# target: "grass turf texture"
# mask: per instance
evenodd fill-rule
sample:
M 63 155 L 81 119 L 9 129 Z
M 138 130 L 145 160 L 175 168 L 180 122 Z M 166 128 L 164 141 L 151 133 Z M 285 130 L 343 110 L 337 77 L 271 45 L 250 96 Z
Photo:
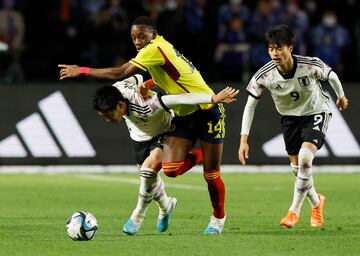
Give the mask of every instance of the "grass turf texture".
M 140 232 L 136 235 L 131 237 L 121 233 L 122 226 L 127 220 L 136 204 L 138 189 L 138 185 L 130 183 L 138 179 L 137 175 L 125 174 L 103 174 L 95 175 L 0 175 L 0 255 L 170 255 L 313 255 L 359 255 L 360 247 L 359 239 L 360 229 L 360 188 L 359 184 L 360 178 L 359 174 L 334 175 L 315 175 L 316 186 L 327 198 L 325 209 L 325 224 L 321 229 L 310 228 L 310 208 L 308 202 L 304 202 L 300 222 L 292 229 L 284 229 L 278 225 L 279 221 L 286 213 L 291 202 L 294 179 L 292 175 L 258 174 L 253 175 L 243 174 L 227 174 L 222 176 L 227 188 L 226 204 L 227 220 L 222 236 L 206 236 L 202 234 L 208 223 L 211 211 L 205 182 L 200 174 L 189 174 L 173 179 L 165 178 L 168 194 L 178 197 L 178 206 L 175 210 L 169 230 L 162 234 L 156 234 L 157 207 L 155 203 L 151 204 Z M 77 210 L 85 210 L 94 214 L 99 224 L 99 230 L 93 241 L 83 242 L 72 241 L 66 234 L 65 223 L 68 217 Z M 173 188 L 171 184 L 199 186 L 195 189 Z

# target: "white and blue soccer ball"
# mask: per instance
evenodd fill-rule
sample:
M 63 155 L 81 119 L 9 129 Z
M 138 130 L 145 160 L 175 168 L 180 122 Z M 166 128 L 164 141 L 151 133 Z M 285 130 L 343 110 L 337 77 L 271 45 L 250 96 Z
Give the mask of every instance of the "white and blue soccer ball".
M 84 241 L 91 240 L 95 235 L 98 229 L 98 224 L 96 218 L 91 213 L 83 211 L 77 211 L 71 215 L 67 221 L 66 226 L 67 232 L 69 236 L 72 240 L 80 241 Z

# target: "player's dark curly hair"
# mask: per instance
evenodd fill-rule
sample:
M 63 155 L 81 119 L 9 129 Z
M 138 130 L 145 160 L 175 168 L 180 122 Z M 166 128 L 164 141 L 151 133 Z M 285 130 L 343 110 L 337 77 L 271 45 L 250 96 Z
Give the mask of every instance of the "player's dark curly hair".
M 106 85 L 96 90 L 93 100 L 93 108 L 98 111 L 100 112 L 104 112 L 111 111 L 115 110 L 120 100 L 121 101 L 126 101 L 121 93 L 117 88 L 113 86 Z
M 290 46 L 295 44 L 295 33 L 286 25 L 281 24 L 274 27 L 269 30 L 265 35 L 265 46 L 267 47 L 270 45 L 282 46 L 285 45 Z
M 155 22 L 149 17 L 145 16 L 141 16 L 137 18 L 136 18 L 132 24 L 133 25 L 145 25 L 150 27 L 154 29 L 155 30 L 157 30 Z

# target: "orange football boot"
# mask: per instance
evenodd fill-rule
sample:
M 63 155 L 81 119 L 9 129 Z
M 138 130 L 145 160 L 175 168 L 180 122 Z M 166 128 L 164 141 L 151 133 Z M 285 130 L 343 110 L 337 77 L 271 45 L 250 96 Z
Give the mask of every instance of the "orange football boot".
M 284 227 L 288 228 L 292 228 L 292 226 L 296 224 L 300 219 L 300 217 L 293 211 L 289 211 L 285 217 L 281 219 L 280 224 L 281 225 Z
M 311 226 L 314 227 L 319 227 L 324 223 L 323 216 L 323 208 L 326 201 L 326 199 L 322 194 L 318 194 L 320 201 L 320 203 L 318 207 L 312 208 L 311 217 Z

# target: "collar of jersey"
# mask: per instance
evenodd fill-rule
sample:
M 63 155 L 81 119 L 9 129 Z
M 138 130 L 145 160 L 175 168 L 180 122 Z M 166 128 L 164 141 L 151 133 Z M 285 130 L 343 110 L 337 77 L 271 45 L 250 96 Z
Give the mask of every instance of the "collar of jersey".
M 279 74 L 285 79 L 290 79 L 294 77 L 297 67 L 297 61 L 296 57 L 292 55 L 292 56 L 294 63 L 292 70 L 288 73 L 286 74 L 282 74 L 278 69 Z

